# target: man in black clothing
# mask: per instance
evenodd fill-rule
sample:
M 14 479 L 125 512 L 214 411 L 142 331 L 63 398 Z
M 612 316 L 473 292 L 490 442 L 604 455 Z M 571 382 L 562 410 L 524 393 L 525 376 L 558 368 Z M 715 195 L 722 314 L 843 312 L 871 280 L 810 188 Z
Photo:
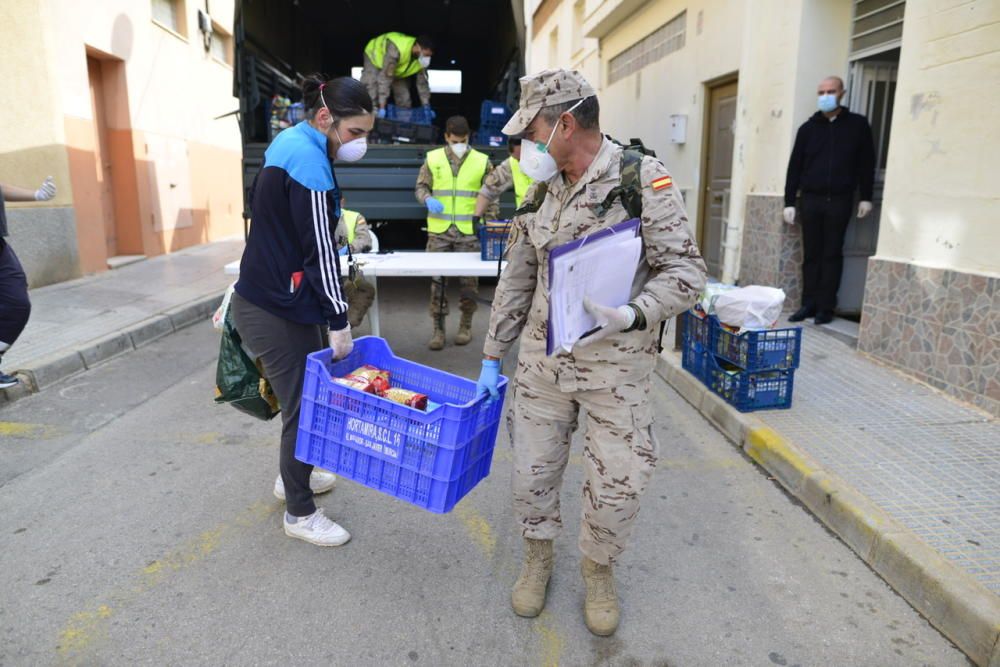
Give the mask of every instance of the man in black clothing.
M 851 112 L 840 104 L 845 92 L 843 80 L 833 75 L 823 80 L 818 87 L 817 112 L 799 128 L 787 169 L 783 216 L 785 223 L 794 224 L 796 217 L 796 196 L 801 192 L 798 216 L 802 224 L 803 240 L 803 289 L 801 306 L 789 319 L 796 322 L 815 315 L 816 325 L 832 321 L 842 272 L 844 236 L 851 217 L 855 189 L 859 191 L 858 219 L 864 218 L 871 212 L 874 180 L 874 147 L 871 129 L 866 117 Z

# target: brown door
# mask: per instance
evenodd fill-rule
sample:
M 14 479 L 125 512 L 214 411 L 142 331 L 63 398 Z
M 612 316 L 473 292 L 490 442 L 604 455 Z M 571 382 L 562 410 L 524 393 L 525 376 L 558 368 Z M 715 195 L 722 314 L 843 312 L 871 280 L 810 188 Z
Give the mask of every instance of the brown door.
M 732 82 L 709 89 L 706 156 L 703 178 L 704 187 L 700 210 L 701 225 L 700 246 L 710 276 L 717 278 L 721 277 L 723 265 L 723 247 L 728 217 L 729 193 L 731 180 L 734 143 L 734 129 L 737 101 L 737 82 Z
M 95 137 L 94 148 L 94 155 L 100 207 L 107 247 L 107 257 L 117 256 L 117 237 L 111 154 L 107 117 L 106 101 L 101 60 L 88 56 L 87 60 L 90 94 Z

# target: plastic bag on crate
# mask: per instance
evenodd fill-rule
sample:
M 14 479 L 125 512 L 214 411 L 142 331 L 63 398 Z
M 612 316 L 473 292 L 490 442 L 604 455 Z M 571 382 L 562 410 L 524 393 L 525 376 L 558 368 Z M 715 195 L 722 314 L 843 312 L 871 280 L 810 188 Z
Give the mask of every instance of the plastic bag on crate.
M 781 313 L 785 297 L 783 290 L 771 287 L 752 285 L 730 290 L 720 294 L 714 302 L 714 313 L 721 323 L 737 328 L 741 331 L 769 329 L 773 327 Z
M 215 312 L 212 317 L 213 328 L 218 331 L 223 331 L 223 324 L 225 316 L 229 309 L 230 302 L 233 294 L 236 283 L 234 281 L 227 289 L 224 294 L 222 302 Z
M 702 293 L 700 301 L 696 304 L 695 309 L 700 310 L 699 314 L 706 315 L 711 315 L 715 314 L 715 302 L 722 294 L 739 288 L 735 286 L 715 281 L 710 281 L 706 285 Z
M 216 373 L 215 403 L 228 403 L 240 411 L 262 420 L 270 420 L 281 411 L 277 399 L 257 362 L 250 357 L 242 345 L 242 341 L 233 324 L 227 302 L 223 315 L 223 327 Z

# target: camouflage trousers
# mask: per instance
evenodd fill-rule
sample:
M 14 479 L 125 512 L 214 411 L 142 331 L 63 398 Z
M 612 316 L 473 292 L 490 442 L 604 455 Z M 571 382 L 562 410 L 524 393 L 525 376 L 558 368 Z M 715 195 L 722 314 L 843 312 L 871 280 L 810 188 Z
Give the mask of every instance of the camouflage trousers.
M 462 234 L 453 224 L 446 232 L 440 234 L 428 233 L 427 252 L 480 252 L 480 245 L 478 236 Z M 446 316 L 449 312 L 448 300 L 445 291 L 447 280 L 441 277 L 436 277 L 432 279 L 429 311 L 432 318 L 441 315 Z M 460 310 L 464 313 L 474 313 L 478 306 L 477 300 L 479 282 L 477 277 L 460 277 Z
M 348 302 L 347 318 L 352 329 L 358 328 L 374 301 L 376 291 L 373 285 L 359 276 L 355 281 L 345 279 L 343 285 L 345 295 Z
M 579 548 L 585 556 L 600 564 L 613 563 L 624 550 L 640 508 L 640 497 L 651 478 L 658 457 L 658 444 L 652 432 L 652 415 L 649 397 L 651 386 L 648 379 L 636 384 L 621 384 L 607 389 L 563 392 L 553 383 L 519 363 L 511 410 L 507 416 L 513 451 L 513 469 L 512 478 L 514 515 L 524 537 L 536 539 L 553 539 L 561 532 L 560 493 L 564 471 L 570 458 L 571 438 L 579 423 L 580 408 L 584 410 L 585 435 L 582 462 L 585 468 Z
M 367 55 L 364 54 L 361 82 L 366 88 L 373 101 L 377 104 L 379 99 L 378 90 L 378 80 L 382 73 L 372 62 Z M 391 85 L 392 96 L 395 106 L 401 108 L 412 108 L 412 101 L 410 89 L 410 78 L 393 78 Z

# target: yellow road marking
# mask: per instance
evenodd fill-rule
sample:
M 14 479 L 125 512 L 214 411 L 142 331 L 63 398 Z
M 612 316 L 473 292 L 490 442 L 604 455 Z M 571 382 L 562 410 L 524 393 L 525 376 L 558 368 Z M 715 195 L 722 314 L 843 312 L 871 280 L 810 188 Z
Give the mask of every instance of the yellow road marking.
M 278 503 L 258 502 L 246 509 L 230 522 L 220 524 L 199 534 L 134 573 L 132 584 L 107 594 L 107 602 L 103 602 L 92 609 L 86 609 L 72 615 L 58 635 L 57 651 L 63 662 L 75 663 L 83 658 L 82 654 L 107 632 L 106 621 L 113 615 L 113 609 L 123 607 L 167 580 L 175 573 L 203 561 L 215 552 L 223 541 L 239 528 L 246 528 L 260 523 L 283 506 Z
M 562 649 L 564 642 L 562 634 L 557 630 L 551 622 L 551 617 L 548 611 L 544 611 L 533 625 L 541 640 L 541 658 L 540 665 L 543 667 L 558 667 Z
M 51 437 L 59 433 L 59 429 L 53 426 L 40 424 L 12 422 L 0 421 L 0 437 L 10 437 L 24 439 L 43 439 Z
M 455 515 L 462 523 L 470 537 L 479 547 L 489 559 L 494 555 L 496 544 L 496 537 L 488 521 L 478 511 L 467 505 L 457 505 L 454 510 Z

